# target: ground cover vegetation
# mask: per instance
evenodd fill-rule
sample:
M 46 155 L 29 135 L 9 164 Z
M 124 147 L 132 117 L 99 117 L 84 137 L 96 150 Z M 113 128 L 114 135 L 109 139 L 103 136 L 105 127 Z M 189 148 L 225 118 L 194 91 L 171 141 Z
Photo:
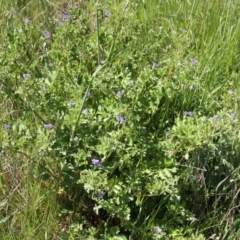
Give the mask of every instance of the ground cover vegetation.
M 1 17 L 0 64 L 0 239 L 102 239 L 117 240 L 164 239 L 168 240 L 201 239 L 240 239 L 239 201 L 240 197 L 240 170 L 239 166 L 240 152 L 239 96 L 240 42 L 240 2 L 236 0 L 185 0 L 97 0 L 66 0 L 0 0 Z

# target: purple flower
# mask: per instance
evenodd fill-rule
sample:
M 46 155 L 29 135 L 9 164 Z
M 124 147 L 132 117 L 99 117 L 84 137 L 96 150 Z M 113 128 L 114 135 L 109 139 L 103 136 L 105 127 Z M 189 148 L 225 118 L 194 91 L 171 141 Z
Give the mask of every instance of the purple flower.
M 198 61 L 194 58 L 189 59 L 191 60 L 191 62 L 193 65 L 197 65 L 198 63 Z
M 143 129 L 142 132 L 142 134 L 146 134 L 147 133 L 147 129 Z
M 190 111 L 184 111 L 184 113 L 183 111 L 184 115 L 189 116 L 193 116 L 194 114 L 194 112 Z
M 84 56 L 84 52 L 80 51 L 79 54 L 82 58 Z
M 164 133 L 167 135 L 171 135 L 171 133 L 172 132 L 168 131 Z
M 229 114 L 233 117 L 231 118 L 237 118 L 237 114 L 235 113 L 233 113 Z
M 62 14 L 62 19 L 70 19 L 70 15 L 68 14 Z
M 77 141 L 78 139 L 78 137 L 76 135 L 73 139 L 73 141 Z
M 28 73 L 24 73 L 23 76 L 23 78 L 28 79 L 30 76 L 30 74 Z
M 129 84 L 130 87 L 133 87 L 134 86 L 134 82 L 132 81 L 130 81 Z
M 118 96 L 122 96 L 124 93 L 124 91 L 118 91 L 117 94 Z
M 187 31 L 184 29 L 182 29 L 181 32 L 183 34 L 185 34 Z
M 126 123 L 126 121 L 122 116 L 118 115 L 117 114 L 116 119 L 121 123 Z
M 153 63 L 153 68 L 157 68 L 159 66 L 158 63 L 154 62 Z
M 159 234 L 160 232 L 161 234 L 162 230 L 160 227 L 156 227 L 155 230 L 155 232 Z
M 5 129 L 10 129 L 11 125 L 9 124 L 5 124 L 3 125 Z
M 31 22 L 30 18 L 26 18 L 25 21 L 26 24 L 29 24 Z
M 111 16 L 111 12 L 110 11 L 106 11 L 105 14 L 106 17 L 110 17 Z
M 88 109 L 86 108 L 82 110 L 82 113 L 85 114 L 88 112 Z
M 236 94 L 236 89 L 233 89 L 229 91 L 234 94 L 235 92 Z
M 94 159 L 91 159 L 92 164 L 97 166 L 100 167 L 102 166 L 102 162 L 101 164 L 100 160 L 96 159 L 92 158 Z
M 91 97 L 93 95 L 89 92 L 87 92 L 87 97 Z
M 42 90 L 44 91 L 48 91 L 48 88 L 47 87 L 43 87 Z
M 55 128 L 54 127 L 54 125 L 50 123 L 48 124 L 44 124 L 44 128 L 49 129 Z
M 219 121 L 220 117 L 216 115 L 215 116 L 214 114 L 213 119 L 217 121 L 218 119 Z
M 48 32 L 46 32 L 43 34 L 45 38 L 50 38 L 51 36 L 52 35 Z
M 110 67 L 109 70 L 110 71 L 114 71 L 114 67 Z
M 100 193 L 99 191 L 99 197 L 102 198 L 103 198 L 105 194 L 102 190 Z

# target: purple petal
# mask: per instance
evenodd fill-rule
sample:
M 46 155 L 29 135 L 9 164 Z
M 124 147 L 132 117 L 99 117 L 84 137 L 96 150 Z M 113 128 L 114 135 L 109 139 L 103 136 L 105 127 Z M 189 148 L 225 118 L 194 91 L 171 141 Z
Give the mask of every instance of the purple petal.
M 31 22 L 30 18 L 26 18 L 25 21 L 26 24 L 29 24 Z
M 237 114 L 235 113 L 233 113 L 229 114 L 233 117 L 231 118 L 237 118 Z
M 79 140 L 78 139 L 78 137 L 76 136 L 72 139 L 75 141 Z
M 101 167 L 102 165 L 100 161 L 101 160 L 95 159 L 91 159 L 92 164 L 97 166 Z
M 101 191 L 100 193 L 99 191 L 99 197 L 102 198 L 104 197 L 105 193 Z
M 11 125 L 9 124 L 5 124 L 3 125 L 5 129 L 10 129 Z
M 126 123 L 126 121 L 122 116 L 118 115 L 117 114 L 116 119 L 121 123 Z
M 23 76 L 23 78 L 28 79 L 30 76 L 30 74 L 28 73 L 24 73 Z
M 160 227 L 156 227 L 155 230 L 155 232 L 159 234 L 160 232 L 161 234 L 162 230 Z
M 134 86 L 134 82 L 132 81 L 130 81 L 129 84 L 130 87 L 133 87 Z
M 189 59 L 191 60 L 191 62 L 193 65 L 197 65 L 198 63 L 198 61 L 194 58 Z
M 62 14 L 62 19 L 70 19 L 70 15 L 68 14 Z
M 51 36 L 52 35 L 48 32 L 44 33 L 44 35 L 45 38 L 50 38 Z
M 110 17 L 111 16 L 111 12 L 110 11 L 106 11 L 105 14 L 106 17 Z
M 82 113 L 85 114 L 88 112 L 88 109 L 86 108 L 82 110 Z
M 233 89 L 229 91 L 234 94 L 235 93 L 237 92 L 236 89 Z
M 122 96 L 124 93 L 124 91 L 118 91 L 117 94 L 118 96 Z

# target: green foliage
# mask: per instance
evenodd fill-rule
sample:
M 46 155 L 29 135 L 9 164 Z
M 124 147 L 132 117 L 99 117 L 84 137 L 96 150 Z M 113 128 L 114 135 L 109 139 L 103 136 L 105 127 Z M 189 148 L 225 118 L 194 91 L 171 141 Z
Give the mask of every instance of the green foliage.
M 235 1 L 163 1 L 159 0 L 145 1 L 69 1 L 12 1 L 1 3 L 5 18 L 1 20 L 0 68 L 2 79 L 0 86 L 1 113 L 0 144 L 1 151 L 0 174 L 0 239 L 27 238 L 50 239 L 54 238 L 69 239 L 214 239 L 233 239 L 239 235 L 239 163 L 239 148 L 238 91 L 239 65 L 238 61 L 240 32 L 239 25 L 239 4 Z

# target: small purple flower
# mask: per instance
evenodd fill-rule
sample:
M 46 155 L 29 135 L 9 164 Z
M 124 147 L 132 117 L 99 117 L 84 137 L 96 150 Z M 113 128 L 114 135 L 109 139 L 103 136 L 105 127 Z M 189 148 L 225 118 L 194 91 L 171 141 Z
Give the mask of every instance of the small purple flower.
M 45 38 L 50 38 L 51 36 L 52 35 L 48 32 L 46 32 L 43 34 Z
M 110 17 L 111 16 L 111 12 L 110 11 L 106 11 L 105 14 L 106 17 Z
M 118 115 L 117 114 L 116 119 L 121 123 L 126 123 L 126 121 L 122 116 Z
M 114 67 L 110 67 L 109 70 L 110 71 L 114 71 Z
M 70 14 L 62 14 L 62 19 L 70 19 Z
M 130 81 L 129 84 L 130 87 L 133 87 L 134 86 L 134 82 L 132 81 Z
M 11 125 L 9 124 L 5 124 L 3 125 L 5 129 L 10 129 Z
M 183 111 L 184 115 L 189 116 L 193 116 L 194 114 L 194 112 L 190 111 L 184 111 L 184 113 Z
M 105 60 L 101 60 L 100 63 L 102 65 L 106 64 L 105 63 Z
M 76 135 L 73 139 L 73 141 L 78 141 L 78 137 Z
M 213 119 L 217 121 L 218 119 L 219 121 L 220 117 L 216 115 L 215 116 L 214 114 Z
M 102 166 L 102 162 L 101 164 L 100 160 L 96 159 L 92 158 L 94 159 L 91 159 L 92 164 L 97 166 L 100 167 Z
M 87 108 L 83 109 L 82 112 L 83 114 L 87 114 L 88 110 Z
M 172 132 L 168 131 L 164 133 L 167 135 L 171 135 L 171 133 Z
M 230 90 L 231 93 L 235 94 L 237 92 L 236 89 L 234 89 Z
M 146 134 L 147 133 L 147 129 L 143 129 L 142 132 L 142 134 Z
M 232 118 L 237 118 L 237 114 L 236 113 L 232 113 L 230 114 Z
M 89 92 L 87 92 L 87 97 L 91 97 L 93 95 Z
M 25 21 L 26 24 L 29 24 L 31 22 L 30 18 L 26 18 Z
M 193 65 L 197 65 L 198 63 L 198 61 L 194 58 L 189 59 L 191 60 L 191 62 Z
M 117 94 L 119 97 L 123 95 L 124 95 L 124 91 L 118 91 Z
M 185 34 L 187 31 L 184 29 L 182 29 L 181 32 L 183 34 Z
M 23 76 L 23 78 L 27 79 L 30 78 L 30 74 L 28 73 L 24 73 Z
M 160 227 L 156 227 L 155 230 L 156 233 L 158 234 L 162 232 L 162 229 Z
M 102 198 L 103 198 L 105 194 L 102 190 L 100 193 L 99 191 L 99 197 Z
M 54 125 L 50 123 L 48 124 L 44 124 L 44 128 L 49 129 L 55 128 L 54 127 Z
M 43 87 L 42 90 L 44 91 L 48 91 L 48 88 L 47 87 Z
M 157 68 L 159 66 L 158 63 L 154 62 L 153 63 L 153 68 Z

